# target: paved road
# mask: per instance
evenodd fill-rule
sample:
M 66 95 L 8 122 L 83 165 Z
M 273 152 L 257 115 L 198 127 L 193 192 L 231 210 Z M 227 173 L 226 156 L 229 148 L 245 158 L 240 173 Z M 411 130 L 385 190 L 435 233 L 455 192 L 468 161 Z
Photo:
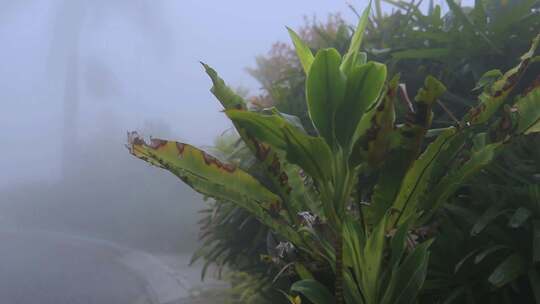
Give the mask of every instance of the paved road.
M 142 252 L 126 249 L 107 242 L 81 238 L 55 233 L 31 232 L 10 232 L 2 231 L 0 235 L 0 303 L 7 304 L 153 304 L 185 303 L 189 286 L 185 285 L 176 272 L 156 258 Z

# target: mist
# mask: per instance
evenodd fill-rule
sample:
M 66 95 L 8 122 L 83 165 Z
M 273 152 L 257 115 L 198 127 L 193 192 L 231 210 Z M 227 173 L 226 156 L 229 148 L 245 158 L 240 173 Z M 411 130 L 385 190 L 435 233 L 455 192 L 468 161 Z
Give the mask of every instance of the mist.
M 191 274 L 180 273 L 183 284 L 180 289 L 176 280 L 167 279 L 170 271 L 157 271 L 152 259 L 132 254 L 137 252 L 178 257 L 191 255 L 197 247 L 199 210 L 205 207 L 203 198 L 167 172 L 154 168 L 130 156 L 125 146 L 127 131 L 136 130 L 145 135 L 184 141 L 207 147 L 230 126 L 210 92 L 210 82 L 198 61 L 203 61 L 216 68 L 232 87 L 247 89 L 253 95 L 259 90 L 259 85 L 244 69 L 255 64 L 255 55 L 265 54 L 274 41 L 288 41 L 285 26 L 299 27 L 305 16 L 321 16 L 340 11 L 345 19 L 354 20 L 355 16 L 342 1 L 246 1 L 64 0 L 36 0 L 0 1 L 0 100 L 1 104 L 0 139 L 2 150 L 0 161 L 0 239 L 3 244 L 0 263 L 1 301 L 24 303 L 75 303 L 71 299 L 89 297 L 88 303 L 108 303 L 108 294 L 123 293 L 127 304 L 146 296 L 135 287 L 132 298 L 127 285 L 131 280 L 108 276 L 109 280 L 128 282 L 118 286 L 104 279 L 103 271 L 122 273 L 104 262 L 96 263 L 95 256 L 122 248 L 119 260 L 129 268 L 147 281 L 157 298 L 147 303 L 163 303 L 185 296 L 186 280 L 199 280 L 198 268 Z M 158 273 L 159 280 L 148 277 L 148 273 Z M 174 260 L 187 268 L 186 259 Z M 120 297 L 113 303 L 124 303 Z
M 210 82 L 197 61 L 201 60 L 215 67 L 232 86 L 246 88 L 254 94 L 259 86 L 243 69 L 253 64 L 255 55 L 266 53 L 273 41 L 288 39 L 284 26 L 300 26 L 304 16 L 317 15 L 322 16 L 335 11 L 350 12 L 344 2 L 324 1 L 275 1 L 271 2 L 235 1 L 224 3 L 217 1 L 83 1 L 37 1 L 3 1 L 0 16 L 0 40 L 2 44 L 0 79 L 0 97 L 3 117 L 0 121 L 0 137 L 4 150 L 0 163 L 1 223 L 19 229 L 42 229 L 77 233 L 155 250 L 176 250 L 192 252 L 197 236 L 197 210 L 203 207 L 202 198 L 172 176 L 133 159 L 124 147 L 127 130 L 137 130 L 145 135 L 189 141 L 198 145 L 211 145 L 215 137 L 230 127 L 209 91 Z

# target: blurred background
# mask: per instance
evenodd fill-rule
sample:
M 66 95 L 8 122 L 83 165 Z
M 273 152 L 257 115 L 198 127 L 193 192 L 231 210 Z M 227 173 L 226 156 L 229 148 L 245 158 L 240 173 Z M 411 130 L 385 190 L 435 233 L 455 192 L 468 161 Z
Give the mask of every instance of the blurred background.
M 101 293 L 107 282 L 113 282 L 109 296 L 79 303 L 107 303 L 115 293 L 128 294 L 131 287 L 135 296 L 125 298 L 127 303 L 134 303 L 133 298 L 141 299 L 138 303 L 169 303 L 185 295 L 180 291 L 199 281 L 200 265 L 188 269 L 189 258 L 198 246 L 200 210 L 206 207 L 203 198 L 167 172 L 154 168 L 131 157 L 125 147 L 127 131 L 135 130 L 145 135 L 188 142 L 204 147 L 213 145 L 218 136 L 229 129 L 230 125 L 209 90 L 211 84 L 198 61 L 203 61 L 215 68 L 230 86 L 247 96 L 257 96 L 263 85 L 255 73 L 246 70 L 258 66 L 257 56 L 266 55 L 276 41 L 289 42 L 286 26 L 297 29 L 317 18 L 324 20 L 331 14 L 339 13 L 339 20 L 352 25 L 358 20 L 350 5 L 360 10 L 369 3 L 365 0 L 346 1 L 342 0 L 209 1 L 123 0 L 0 0 L 0 156 L 0 302 L 6 303 L 78 303 L 81 295 Z M 42 291 L 28 292 L 28 286 L 40 286 L 48 295 L 44 299 Z M 71 298 L 54 295 L 55 287 L 60 294 L 73 289 Z M 115 269 L 117 260 L 131 271 Z M 153 301 L 139 295 L 153 292 Z M 90 277 L 96 288 L 89 290 L 87 283 Z M 139 278 L 145 281 L 141 290 L 137 286 Z M 161 290 L 148 292 L 148 284 Z M 66 288 L 64 280 L 76 284 Z M 446 2 L 437 1 L 445 11 Z M 391 9 L 383 3 L 383 13 Z M 110 303 L 125 303 L 118 298 Z M 132 279 L 127 279 L 133 272 L 138 273 Z M 56 286 L 50 277 L 58 278 Z
M 200 145 L 210 145 L 229 125 L 209 91 L 210 83 L 198 61 L 202 60 L 215 67 L 232 86 L 255 93 L 260 85 L 244 70 L 254 64 L 256 55 L 266 53 L 274 41 L 288 41 L 285 25 L 296 27 L 302 24 L 304 16 L 323 16 L 341 10 L 344 18 L 355 19 L 345 1 L 160 1 L 138 0 L 2 0 L 0 12 L 0 98 L 2 106 L 0 124 L 0 140 L 4 151 L 0 160 L 0 218 L 1 224 L 23 229 L 35 228 L 87 235 L 153 251 L 192 252 L 197 236 L 197 211 L 202 205 L 202 198 L 168 173 L 160 171 L 132 158 L 124 147 L 127 130 L 137 130 L 146 135 L 187 141 Z M 362 0 L 354 5 L 364 6 Z

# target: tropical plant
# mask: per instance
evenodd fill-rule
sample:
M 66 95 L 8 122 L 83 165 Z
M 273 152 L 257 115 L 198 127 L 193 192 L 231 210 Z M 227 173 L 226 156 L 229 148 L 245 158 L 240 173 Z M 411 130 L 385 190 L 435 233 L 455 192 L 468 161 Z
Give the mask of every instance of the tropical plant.
M 426 303 L 433 303 L 445 298 L 446 303 L 485 302 L 488 298 L 490 303 L 540 303 L 539 283 L 537 279 L 539 270 L 537 265 L 539 249 L 537 239 L 538 205 L 540 201 L 538 172 L 540 172 L 540 139 L 537 134 L 515 139 L 511 146 L 492 163 L 466 184 L 451 201 L 437 219 L 439 234 L 432 248 L 432 256 L 425 291 Z
M 492 69 L 507 70 L 515 65 L 515 59 L 527 48 L 531 41 L 537 34 L 540 27 L 540 0 L 476 0 L 473 7 L 461 6 L 455 0 L 446 0 L 449 11 L 444 13 L 439 5 L 434 5 L 435 1 L 430 1 L 427 10 L 420 9 L 421 1 L 383 0 L 397 9 L 391 15 L 385 15 L 380 13 L 373 16 L 366 33 L 365 50 L 375 59 L 388 64 L 390 74 L 402 72 L 403 80 L 411 90 L 416 90 L 422 86 L 423 80 L 427 75 L 434 75 L 448 86 L 448 92 L 441 96 L 441 101 L 459 118 L 474 105 L 474 100 L 479 91 L 475 86 L 484 74 Z M 435 125 L 444 125 L 453 120 L 443 109 L 437 109 Z
M 265 176 L 255 177 L 235 164 L 226 162 L 189 144 L 157 139 L 147 143 L 135 133 L 129 133 L 129 149 L 132 154 L 156 166 L 169 170 L 197 191 L 220 200 L 232 202 L 248 211 L 278 236 L 279 242 L 274 249 L 292 261 L 284 267 L 293 269 L 300 280 L 291 285 L 291 292 L 299 293 L 313 303 L 414 303 L 423 284 L 428 264 L 430 240 L 421 236 L 415 229 L 429 222 L 432 216 L 465 180 L 489 164 L 509 140 L 516 136 L 540 131 L 539 114 L 530 110 L 539 101 L 529 96 L 534 89 L 515 100 L 515 90 L 535 59 L 539 37 L 517 67 L 509 71 L 489 87 L 481 97 L 481 103 L 467 114 L 459 125 L 436 131 L 440 133 L 418 157 L 432 120 L 431 108 L 445 90 L 444 86 L 433 77 L 428 77 L 410 107 L 405 123 L 395 126 L 395 104 L 399 82 L 397 76 L 386 82 L 386 65 L 366 61 L 366 54 L 358 51 L 368 20 L 369 8 L 364 11 L 347 52 L 342 57 L 336 49 L 320 49 L 315 56 L 297 34 L 289 30 L 306 77 L 306 96 L 308 112 L 317 134 L 309 135 L 290 117 L 274 109 L 268 109 L 260 113 L 249 111 L 243 99 L 231 90 L 212 68 L 203 64 L 213 83 L 212 91 L 223 106 L 239 135 L 264 170 Z M 377 182 L 368 205 L 353 199 L 363 195 L 355 187 L 359 173 L 378 170 Z M 471 139 L 485 131 L 492 124 L 497 132 L 490 132 L 483 146 L 475 150 L 468 146 Z M 491 122 L 491 118 L 506 102 L 514 106 L 507 112 L 515 114 L 500 121 Z M 407 247 L 407 240 L 416 235 L 416 242 Z M 314 190 L 315 196 L 307 195 Z

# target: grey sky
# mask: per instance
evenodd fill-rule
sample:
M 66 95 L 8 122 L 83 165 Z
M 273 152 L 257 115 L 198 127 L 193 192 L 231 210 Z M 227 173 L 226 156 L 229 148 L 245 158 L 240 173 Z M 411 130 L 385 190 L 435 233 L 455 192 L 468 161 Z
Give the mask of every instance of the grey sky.
M 276 0 L 270 1 L 236 0 L 223 1 L 209 0 L 0 0 L 2 7 L 0 14 L 0 101 L 1 105 L 0 134 L 3 150 L 0 159 L 0 188 L 23 181 L 49 179 L 57 175 L 62 151 L 61 139 L 63 124 L 63 85 L 68 43 L 62 34 L 68 33 L 77 21 L 82 25 L 79 34 L 79 88 L 80 98 L 78 139 L 92 138 L 108 128 L 117 142 L 115 149 L 123 149 L 124 130 L 151 129 L 154 136 L 167 136 L 201 145 L 211 144 L 214 138 L 229 126 L 218 105 L 209 92 L 210 82 L 197 61 L 202 60 L 214 67 L 232 87 L 242 86 L 256 92 L 258 85 L 244 70 L 253 65 L 255 56 L 266 53 L 274 41 L 288 41 L 285 25 L 296 28 L 302 24 L 304 16 L 316 16 L 324 20 L 328 14 L 338 12 L 346 19 L 354 22 L 356 18 L 348 8 L 346 0 Z M 350 0 L 351 4 L 361 10 L 368 2 L 364 0 Z M 159 134 L 168 129 L 167 134 Z
M 215 136 L 229 126 L 208 90 L 210 83 L 197 61 L 202 60 L 216 68 L 231 85 L 246 87 L 254 91 L 258 88 L 256 83 L 243 69 L 253 64 L 255 55 L 266 53 L 273 42 L 288 40 L 284 25 L 296 27 L 302 24 L 303 16 L 317 15 L 323 19 L 330 12 L 341 12 L 348 19 L 354 19 L 345 1 L 304 0 L 250 1 L 244 0 L 222 1 L 142 1 L 132 0 L 96 1 L 72 0 L 85 12 L 79 40 L 81 60 L 92 64 L 82 63 L 80 85 L 81 98 L 79 138 L 94 136 L 96 129 L 102 127 L 103 120 L 114 121 L 118 130 L 137 129 L 150 122 L 169 125 L 172 137 L 200 144 L 210 144 Z M 53 20 L 64 1 L 33 0 L 21 1 L 4 0 L 0 20 L 0 41 L 2 45 L 0 60 L 0 98 L 2 106 L 2 118 L 0 122 L 0 139 L 4 148 L 0 160 L 0 187 L 27 179 L 41 179 L 55 176 L 61 151 L 61 138 L 63 123 L 62 79 L 65 75 L 62 65 L 62 40 L 53 40 Z M 118 134 L 118 147 L 123 144 L 123 134 Z M 355 1 L 355 6 L 364 7 L 364 1 Z M 154 19 L 144 16 L 150 8 Z

